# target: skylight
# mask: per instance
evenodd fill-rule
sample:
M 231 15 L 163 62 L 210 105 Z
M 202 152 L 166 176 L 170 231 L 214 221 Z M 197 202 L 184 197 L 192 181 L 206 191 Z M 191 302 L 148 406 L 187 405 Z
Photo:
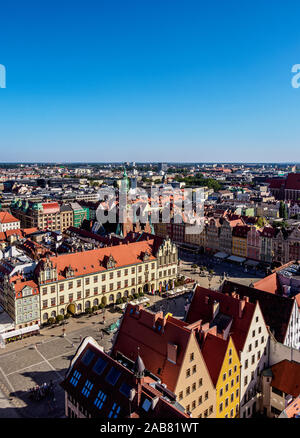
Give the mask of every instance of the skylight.
M 88 366 L 95 355 L 90 349 L 88 349 L 83 356 L 81 360 L 86 366 Z
M 112 367 L 106 377 L 106 381 L 112 385 L 114 386 L 118 379 L 121 374 L 121 372 L 117 369 L 113 367 Z
M 151 405 L 150 399 L 149 401 L 146 397 L 142 405 L 142 408 L 147 412 L 148 412 Z
M 107 364 L 103 359 L 99 357 L 95 364 L 93 368 L 93 371 L 97 373 L 99 375 L 101 375 L 105 368 Z
M 120 392 L 128 398 L 130 397 L 130 393 L 132 389 L 132 387 L 126 383 L 124 381 L 120 387 Z

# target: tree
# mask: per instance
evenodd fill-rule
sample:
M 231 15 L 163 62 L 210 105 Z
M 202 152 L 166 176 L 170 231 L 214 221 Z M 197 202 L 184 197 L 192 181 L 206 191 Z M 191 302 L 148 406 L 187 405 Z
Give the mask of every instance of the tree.
M 282 201 L 280 201 L 279 212 L 280 219 L 281 218 L 286 219 L 288 218 L 288 214 L 286 204 Z
M 60 314 L 56 316 L 56 322 L 58 323 L 64 320 L 64 316 Z

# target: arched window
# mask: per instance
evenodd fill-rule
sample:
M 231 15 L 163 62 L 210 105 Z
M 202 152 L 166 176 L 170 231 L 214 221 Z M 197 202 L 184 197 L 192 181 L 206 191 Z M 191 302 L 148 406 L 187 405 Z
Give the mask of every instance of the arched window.
M 124 297 L 128 297 L 128 296 L 129 293 L 127 289 L 124 293 Z
M 109 297 L 109 301 L 112 302 L 114 302 L 114 296 L 112 293 Z
M 120 299 L 122 296 L 123 295 L 119 292 L 117 295 L 117 299 Z
M 43 318 L 44 321 L 47 321 L 49 318 L 48 313 L 44 313 Z
M 61 309 L 60 312 L 61 315 L 64 315 L 64 309 Z
M 98 306 L 99 302 L 98 299 L 94 299 L 93 304 L 94 306 Z
M 82 310 L 82 305 L 80 304 L 77 305 L 77 310 L 80 311 Z
M 52 311 L 51 313 L 51 317 L 54 317 L 55 319 L 56 315 L 56 311 Z
M 135 288 L 132 288 L 131 293 L 132 296 L 135 292 Z
M 86 301 L 85 306 L 85 308 L 90 308 L 91 306 L 91 305 L 90 301 Z

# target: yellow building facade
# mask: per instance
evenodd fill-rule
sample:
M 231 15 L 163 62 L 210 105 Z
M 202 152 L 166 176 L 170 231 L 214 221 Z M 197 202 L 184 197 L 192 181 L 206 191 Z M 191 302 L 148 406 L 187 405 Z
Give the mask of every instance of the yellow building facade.
M 219 375 L 216 385 L 216 418 L 235 418 L 239 417 L 240 384 L 240 362 L 239 357 L 231 337 L 230 337 Z

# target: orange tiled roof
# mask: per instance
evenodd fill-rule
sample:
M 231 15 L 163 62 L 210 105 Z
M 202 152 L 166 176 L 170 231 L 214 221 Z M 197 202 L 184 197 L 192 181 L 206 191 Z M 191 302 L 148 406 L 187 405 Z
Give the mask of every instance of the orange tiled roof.
M 0 212 L 0 223 L 4 223 L 19 222 L 19 219 L 16 218 L 9 213 L 7 212 Z
M 115 268 L 137 264 L 142 262 L 142 258 L 146 251 L 149 255 L 149 261 L 157 259 L 156 258 L 153 250 L 155 241 L 152 239 L 138 242 L 96 249 L 82 252 L 59 255 L 50 257 L 51 262 L 57 267 L 58 275 L 58 280 L 65 278 L 64 272 L 67 267 L 71 266 L 75 272 L 75 276 L 90 274 L 106 270 L 105 260 L 111 256 L 116 260 Z

